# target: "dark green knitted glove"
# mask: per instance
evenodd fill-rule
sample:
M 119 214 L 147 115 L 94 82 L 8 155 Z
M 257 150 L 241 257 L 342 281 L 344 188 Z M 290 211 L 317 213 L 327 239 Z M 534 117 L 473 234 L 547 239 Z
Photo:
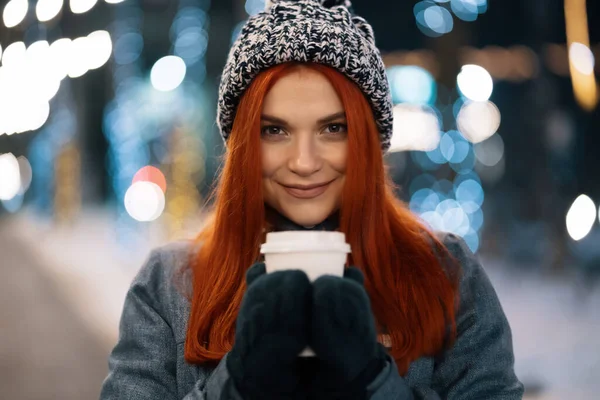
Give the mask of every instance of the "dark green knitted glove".
M 310 388 L 310 399 L 368 399 L 367 386 L 384 370 L 386 363 L 386 351 L 377 341 L 377 333 L 368 295 L 364 288 L 364 278 L 361 271 L 351 266 L 345 270 L 344 278 L 325 276 L 318 278 L 313 284 L 313 304 L 311 334 L 309 344 L 315 352 L 318 359 Z
M 248 287 L 237 318 L 235 343 L 227 358 L 227 367 L 235 387 L 244 400 L 295 399 L 305 399 L 298 369 L 298 356 L 308 343 L 309 328 L 312 297 L 312 287 L 306 274 L 297 270 L 288 270 L 265 274 L 265 265 L 258 262 L 250 268 L 246 276 Z

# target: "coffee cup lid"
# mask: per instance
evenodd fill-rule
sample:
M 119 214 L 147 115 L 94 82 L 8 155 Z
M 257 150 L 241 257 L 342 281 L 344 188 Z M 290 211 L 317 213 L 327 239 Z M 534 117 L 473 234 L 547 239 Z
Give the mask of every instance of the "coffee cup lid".
M 261 244 L 260 254 L 271 253 L 304 252 L 312 251 L 313 252 L 336 252 L 351 253 L 350 245 L 345 242 L 345 233 L 332 231 L 284 231 L 280 232 L 275 232 L 267 233 L 266 243 Z

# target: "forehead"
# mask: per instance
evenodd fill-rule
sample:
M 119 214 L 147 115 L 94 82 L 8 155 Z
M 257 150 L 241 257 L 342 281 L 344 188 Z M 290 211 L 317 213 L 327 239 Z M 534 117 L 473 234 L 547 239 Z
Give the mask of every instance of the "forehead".
M 279 79 L 273 86 L 267 94 L 264 100 L 263 112 L 270 115 L 282 117 L 302 114 L 307 118 L 307 114 L 314 115 L 316 118 L 338 112 L 343 111 L 343 105 L 338 95 L 333 86 L 325 76 L 318 72 L 305 67 L 299 67 Z

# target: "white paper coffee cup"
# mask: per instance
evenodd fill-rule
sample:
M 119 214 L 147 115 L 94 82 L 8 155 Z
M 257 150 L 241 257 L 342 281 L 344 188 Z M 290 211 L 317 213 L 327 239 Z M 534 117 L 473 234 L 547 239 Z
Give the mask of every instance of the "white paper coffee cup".
M 343 277 L 347 256 L 351 251 L 350 245 L 346 243 L 344 233 L 329 231 L 284 231 L 267 233 L 266 242 L 261 245 L 260 253 L 264 254 L 267 273 L 284 270 L 301 270 L 305 272 L 311 282 L 324 275 L 330 275 Z M 316 355 L 308 347 L 299 355 L 303 357 Z

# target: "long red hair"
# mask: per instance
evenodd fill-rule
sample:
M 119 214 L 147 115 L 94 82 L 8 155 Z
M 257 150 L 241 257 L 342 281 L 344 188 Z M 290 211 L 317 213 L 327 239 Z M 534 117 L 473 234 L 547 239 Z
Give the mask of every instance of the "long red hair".
M 340 227 L 352 249 L 348 264 L 358 266 L 365 273 L 365 286 L 371 300 L 373 312 L 380 329 L 388 331 L 392 342 L 391 352 L 402 375 L 406 373 L 410 362 L 424 355 L 433 355 L 451 345 L 456 335 L 455 313 L 458 299 L 458 268 L 445 248 L 394 194 L 394 187 L 384 165 L 377 129 L 371 108 L 359 88 L 342 74 L 331 68 L 317 64 L 301 64 L 324 75 L 338 93 L 346 112 L 348 127 L 348 160 L 361 160 L 348 163 L 340 210 Z M 210 219 L 196 239 L 200 249 L 191 262 L 192 277 L 191 309 L 185 346 L 185 359 L 191 363 L 216 363 L 233 347 L 236 319 L 245 290 L 245 273 L 248 267 L 259 258 L 259 248 L 264 238 L 266 225 L 262 186 L 260 143 L 260 117 L 265 96 L 276 81 L 298 67 L 294 62 L 275 66 L 259 74 L 241 98 L 228 144 Z

